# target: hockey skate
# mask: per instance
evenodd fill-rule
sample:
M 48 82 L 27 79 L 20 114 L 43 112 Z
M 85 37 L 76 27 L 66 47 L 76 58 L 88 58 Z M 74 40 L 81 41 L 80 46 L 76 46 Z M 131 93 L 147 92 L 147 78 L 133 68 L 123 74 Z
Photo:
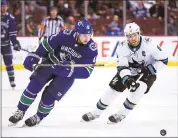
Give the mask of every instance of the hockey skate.
M 122 121 L 126 116 L 122 114 L 118 113 L 116 113 L 112 115 L 108 118 L 110 120 L 106 123 L 108 124 L 117 123 Z
M 15 126 L 19 121 L 23 119 L 25 112 L 18 109 L 14 114 L 15 115 L 13 115 L 9 118 L 10 124 L 7 126 Z
M 88 122 L 96 119 L 100 117 L 100 115 L 99 115 L 94 112 L 90 112 L 85 114 L 82 116 L 83 121 L 84 121 Z
M 41 122 L 42 118 L 41 120 L 40 117 L 36 114 L 34 115 L 26 120 L 25 119 L 25 124 L 22 126 L 25 127 L 25 126 L 32 127 L 37 125 Z
M 17 86 L 16 85 L 14 81 L 11 81 L 10 84 L 13 90 L 15 90 L 13 89 Z

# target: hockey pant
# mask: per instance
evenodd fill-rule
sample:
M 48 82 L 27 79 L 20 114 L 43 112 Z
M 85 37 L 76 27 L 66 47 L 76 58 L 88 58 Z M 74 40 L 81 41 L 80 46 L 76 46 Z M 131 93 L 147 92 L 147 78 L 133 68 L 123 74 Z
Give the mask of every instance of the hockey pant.
M 44 88 L 41 98 L 38 108 L 37 115 L 41 118 L 43 118 L 47 116 L 53 108 L 55 103 L 55 100 L 59 101 L 71 87 L 74 81 L 74 79 L 69 78 L 65 78 L 57 76 L 51 73 L 52 71 L 51 67 L 40 67 L 31 75 L 30 79 L 31 79 L 27 87 L 24 91 L 22 95 L 18 104 L 18 108 L 23 111 L 25 111 L 28 109 L 35 99 L 37 95 L 48 82 L 50 83 Z

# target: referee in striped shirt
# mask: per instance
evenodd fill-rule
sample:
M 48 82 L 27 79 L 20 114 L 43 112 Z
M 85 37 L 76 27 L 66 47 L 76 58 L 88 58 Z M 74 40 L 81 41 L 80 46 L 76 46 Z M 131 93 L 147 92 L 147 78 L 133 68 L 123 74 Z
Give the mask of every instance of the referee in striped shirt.
M 64 21 L 61 16 L 59 16 L 57 15 L 58 11 L 59 10 L 55 7 L 51 7 L 50 10 L 50 16 L 46 17 L 42 22 L 39 27 L 38 34 L 38 35 L 40 42 L 44 39 L 42 38 L 48 37 L 53 34 L 55 34 L 59 32 L 60 30 L 64 29 Z

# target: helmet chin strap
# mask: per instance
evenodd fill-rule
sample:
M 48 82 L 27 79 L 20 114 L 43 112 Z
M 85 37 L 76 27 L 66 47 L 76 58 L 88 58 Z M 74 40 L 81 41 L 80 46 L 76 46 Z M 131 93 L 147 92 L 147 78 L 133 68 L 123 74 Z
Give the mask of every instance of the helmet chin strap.
M 75 37 L 75 38 L 78 44 L 82 44 L 79 39 L 79 35 L 80 35 L 77 31 Z
M 79 38 L 79 33 L 77 31 L 75 34 L 75 39 L 77 42 L 78 44 Z

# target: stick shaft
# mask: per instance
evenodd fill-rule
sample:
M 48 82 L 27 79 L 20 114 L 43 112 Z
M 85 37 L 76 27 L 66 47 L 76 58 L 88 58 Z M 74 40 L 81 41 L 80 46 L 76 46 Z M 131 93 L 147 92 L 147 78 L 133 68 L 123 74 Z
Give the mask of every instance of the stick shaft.
M 90 66 L 101 67 L 108 66 L 104 64 L 95 64 L 97 65 L 89 64 L 71 64 L 67 65 L 55 64 L 35 64 L 34 66 L 48 67 L 55 66 L 53 65 L 64 66 L 77 67 L 86 67 Z M 28 52 L 26 53 L 31 53 L 31 52 L 25 49 L 20 49 L 23 51 Z
M 95 64 L 97 65 L 89 64 L 71 64 L 67 65 L 55 64 L 35 64 L 34 66 L 48 67 L 51 67 L 55 65 L 62 66 L 76 67 L 86 67 L 91 66 L 100 67 L 98 66 L 103 67 L 106 65 L 104 64 Z
M 27 52 L 28 53 L 32 53 L 26 49 L 21 48 L 21 50 Z

